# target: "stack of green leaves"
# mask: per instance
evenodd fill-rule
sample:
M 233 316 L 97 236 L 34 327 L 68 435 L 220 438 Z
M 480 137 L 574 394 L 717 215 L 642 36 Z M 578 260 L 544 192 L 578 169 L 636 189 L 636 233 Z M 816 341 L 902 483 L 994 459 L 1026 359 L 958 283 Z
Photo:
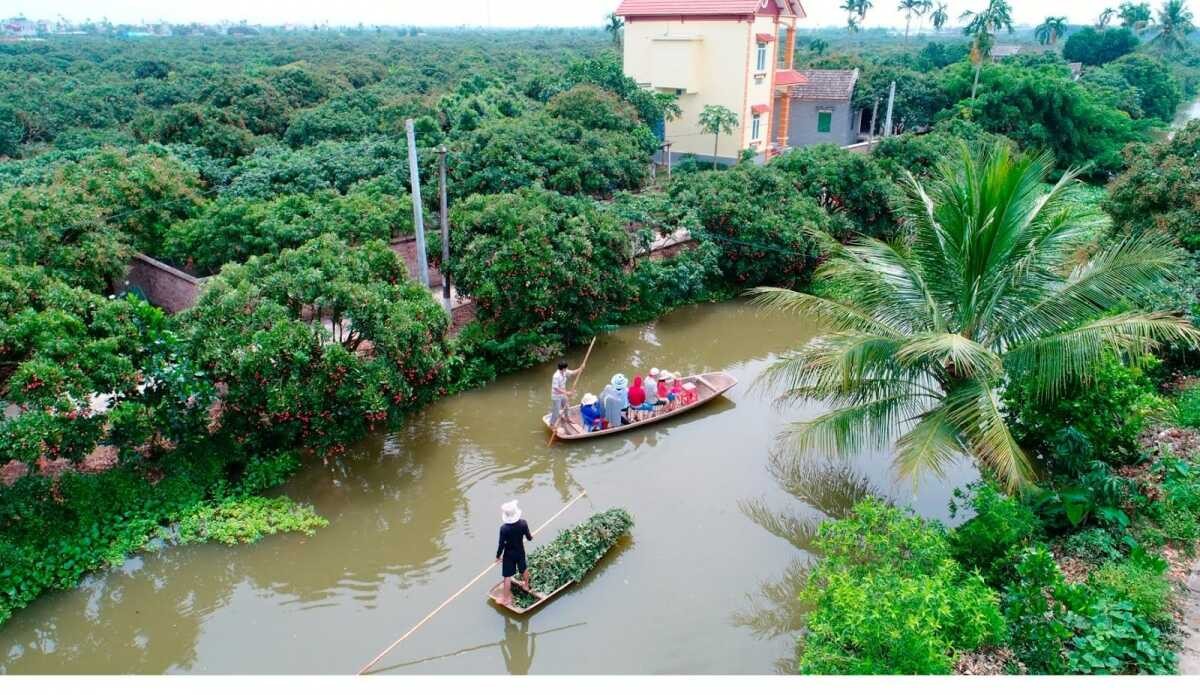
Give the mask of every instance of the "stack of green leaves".
M 634 524 L 627 510 L 614 508 L 593 516 L 578 525 L 563 531 L 551 542 L 537 549 L 529 555 L 528 564 L 531 574 L 531 589 L 543 595 L 551 593 L 567 582 L 581 580 Z M 538 601 L 535 596 L 514 587 L 514 604 L 522 609 Z

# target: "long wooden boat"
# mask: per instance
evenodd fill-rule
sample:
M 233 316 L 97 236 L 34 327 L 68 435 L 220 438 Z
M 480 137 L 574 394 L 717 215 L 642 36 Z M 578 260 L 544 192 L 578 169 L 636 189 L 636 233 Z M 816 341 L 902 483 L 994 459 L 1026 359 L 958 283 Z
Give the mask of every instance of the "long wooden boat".
M 545 594 L 526 588 L 525 585 L 514 581 L 514 595 L 518 588 L 534 596 L 538 600 L 527 607 L 523 608 L 513 605 L 504 604 L 499 601 L 503 584 L 503 580 L 490 589 L 488 595 L 489 599 L 498 605 L 518 615 L 530 612 L 536 609 L 570 586 L 575 581 L 569 581 L 563 584 L 549 594 Z
M 587 432 L 583 425 L 579 413 L 580 405 L 571 406 L 566 417 L 567 425 L 561 419 L 557 429 L 556 438 L 566 440 L 584 439 L 614 434 L 661 421 L 692 410 L 722 395 L 738 383 L 735 377 L 725 372 L 718 371 L 678 378 L 684 383 L 694 383 L 696 398 L 690 403 L 676 406 L 673 410 L 659 410 L 652 415 L 646 415 L 641 419 L 619 426 L 592 432 Z M 548 414 L 542 418 L 546 427 L 550 430 L 550 418 Z

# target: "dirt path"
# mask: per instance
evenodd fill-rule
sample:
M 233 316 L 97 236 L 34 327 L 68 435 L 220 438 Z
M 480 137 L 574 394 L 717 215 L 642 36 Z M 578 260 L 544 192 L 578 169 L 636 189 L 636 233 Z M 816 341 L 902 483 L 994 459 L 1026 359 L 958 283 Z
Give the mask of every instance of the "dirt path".
M 1200 560 L 1193 565 L 1187 581 L 1184 603 L 1185 603 L 1184 617 L 1181 628 L 1184 640 L 1179 656 L 1179 670 L 1180 674 L 1200 675 Z

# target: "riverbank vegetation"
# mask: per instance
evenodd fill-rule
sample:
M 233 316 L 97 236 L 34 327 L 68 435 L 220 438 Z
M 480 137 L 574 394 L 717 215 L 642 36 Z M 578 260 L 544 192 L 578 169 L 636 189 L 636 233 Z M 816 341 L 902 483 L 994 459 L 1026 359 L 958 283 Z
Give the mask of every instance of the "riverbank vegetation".
M 855 277 L 823 277 L 822 265 L 864 247 L 911 265 L 918 201 L 902 206 L 906 173 L 934 192 L 944 159 L 988 149 L 1023 165 L 1013 193 L 994 192 L 993 210 L 1050 204 L 1031 226 L 1001 225 L 1006 235 L 1033 231 L 1049 246 L 1003 277 L 1033 283 L 1078 311 L 1051 311 L 1049 333 L 1012 325 L 1013 334 L 1061 359 L 1062 384 L 1005 348 L 981 353 L 953 340 L 905 352 L 905 371 L 933 374 L 942 358 L 974 356 L 943 378 L 973 386 L 975 415 L 989 397 L 986 421 L 949 405 L 928 446 L 966 433 L 982 452 L 1011 453 L 994 483 L 966 493 L 972 519 L 952 531 L 876 505 L 823 532 L 823 556 L 804 595 L 814 605 L 799 663 L 810 672 L 942 672 L 973 654 L 1002 649 L 1012 669 L 1162 671 L 1170 632 L 1158 555 L 1172 559 L 1200 534 L 1191 452 L 1159 453 L 1146 434 L 1180 442 L 1198 420 L 1190 349 L 1164 345 L 1193 313 L 1195 269 L 1168 242 L 1191 248 L 1188 164 L 1200 139 L 1195 125 L 1167 144 L 1154 141 L 1178 101 L 1196 90 L 1196 54 L 1141 45 L 1119 57 L 1104 55 L 1076 81 L 1058 52 L 982 64 L 977 94 L 966 40 L 942 38 L 920 47 L 847 40 L 800 46 L 798 58 L 817 67 L 861 67 L 863 105 L 897 80 L 896 133 L 865 155 L 822 146 L 715 171 L 691 161 L 650 176 L 656 126 L 679 113 L 669 96 L 647 92 L 623 76 L 609 37 L 598 31 L 388 33 L 350 31 L 236 38 L 177 37 L 152 44 L 88 37 L 0 47 L 0 253 L 0 472 L 0 622 L 37 596 L 142 549 L 161 528 L 189 529 L 186 538 L 247 539 L 269 530 L 314 530 L 316 517 L 255 495 L 286 480 L 299 464 L 298 451 L 329 459 L 373 427 L 393 426 L 426 402 L 553 357 L 615 324 L 649 320 L 675 307 L 772 285 L 867 303 L 883 301 Z M 476 302 L 476 318 L 454 337 L 438 301 L 411 280 L 385 242 L 412 232 L 404 124 L 415 119 L 426 220 L 436 208 L 436 146 L 448 146 L 452 270 L 458 291 Z M 196 306 L 171 317 L 120 289 L 127 261 L 139 251 L 209 278 Z M 904 652 L 879 650 L 891 614 L 923 616 Z M 695 242 L 668 260 L 638 257 L 653 241 L 684 226 Z M 870 558 L 922 552 L 915 561 L 867 565 L 846 540 L 857 529 L 879 537 Z M 1059 284 L 1067 264 L 1112 271 L 1063 295 Z M 1062 171 L 1078 170 L 1091 189 L 1049 189 Z M 1087 324 L 1105 341 L 1050 345 Z M 934 618 L 944 607 L 962 618 L 947 633 Z M 1133 320 L 1149 301 L 1176 313 Z M 1146 355 L 1150 337 L 1164 344 L 1156 360 Z M 875 586 L 857 599 L 837 587 Z

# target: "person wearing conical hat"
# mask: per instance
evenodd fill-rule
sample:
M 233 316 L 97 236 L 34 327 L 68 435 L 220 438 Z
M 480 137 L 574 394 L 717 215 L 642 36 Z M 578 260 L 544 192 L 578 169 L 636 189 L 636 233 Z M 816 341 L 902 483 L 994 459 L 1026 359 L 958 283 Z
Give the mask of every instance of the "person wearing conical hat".
M 511 584 L 515 575 L 521 572 L 525 589 L 530 586 L 531 577 L 527 564 L 524 546 L 524 539 L 533 540 L 528 524 L 522 517 L 522 513 L 516 499 L 501 505 L 502 523 L 499 534 L 499 543 L 495 559 L 502 562 L 503 585 L 499 602 L 510 607 L 513 599 Z

